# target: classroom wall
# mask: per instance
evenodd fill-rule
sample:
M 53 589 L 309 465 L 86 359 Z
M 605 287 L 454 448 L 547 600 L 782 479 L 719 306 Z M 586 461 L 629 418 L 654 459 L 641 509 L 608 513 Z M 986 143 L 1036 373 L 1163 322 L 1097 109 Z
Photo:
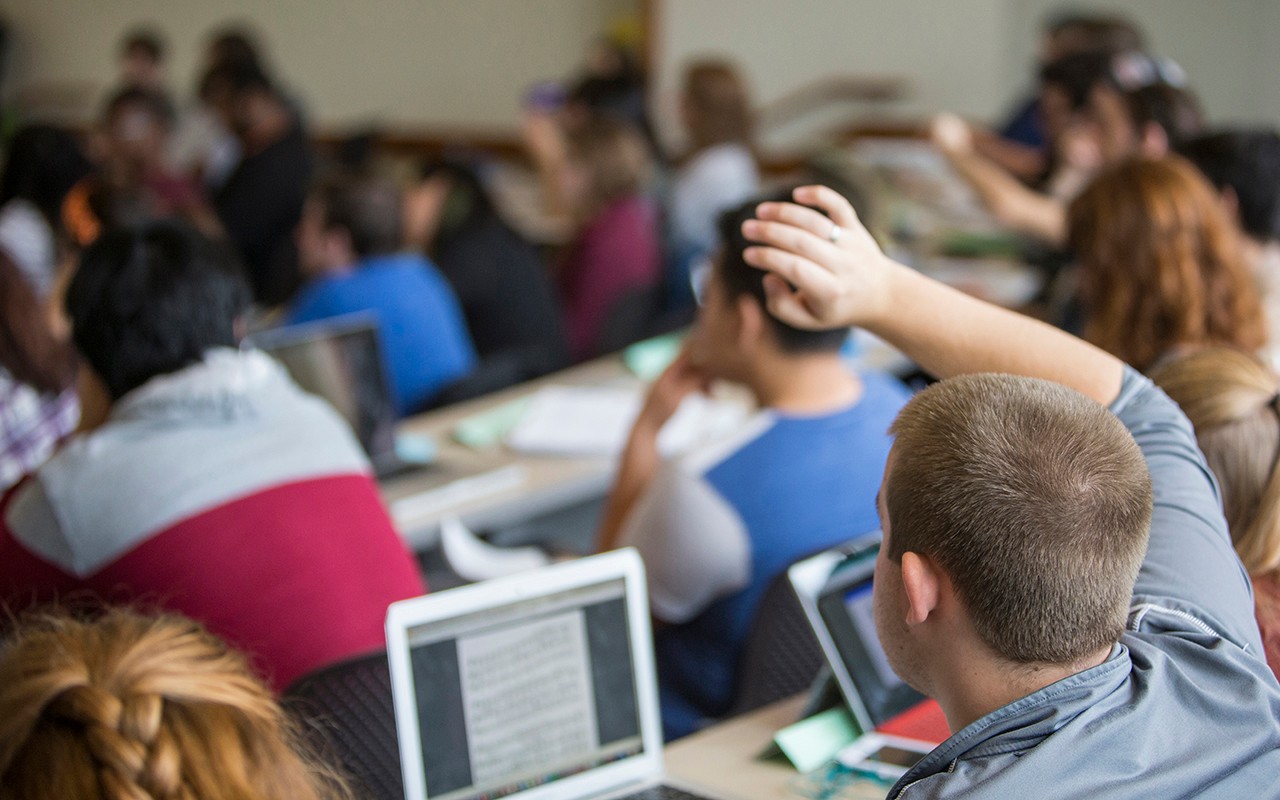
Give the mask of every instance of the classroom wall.
M 142 21 L 152 24 L 170 40 L 172 85 L 185 94 L 195 86 L 197 53 L 210 30 L 229 21 L 250 21 L 268 44 L 268 54 L 291 91 L 301 97 L 322 127 L 382 119 L 408 126 L 427 125 L 514 130 L 521 98 L 533 81 L 562 78 L 581 58 L 589 41 L 603 31 L 619 8 L 618 0 L 378 0 L 366 4 L 333 0 L 0 0 L 0 12 L 9 22 L 16 41 L 11 67 L 16 88 L 38 81 L 96 86 L 98 96 L 115 77 L 116 49 L 122 34 Z
M 264 35 L 287 83 L 306 103 L 322 128 L 379 120 L 403 127 L 463 127 L 514 133 L 522 94 L 533 81 L 564 76 L 574 69 L 590 40 L 636 0 L 383 0 L 363 4 L 325 0 L 0 0 L 0 12 L 9 20 L 17 40 L 10 68 L 17 88 L 39 81 L 91 87 L 99 93 L 114 75 L 115 47 L 123 31 L 148 19 L 170 37 L 174 83 L 180 89 L 192 86 L 197 48 L 211 27 L 229 20 L 250 20 Z M 709 53 L 728 54 L 742 64 L 759 100 L 768 101 L 815 78 L 841 73 L 901 74 L 911 79 L 911 98 L 886 110 L 849 105 L 843 111 L 919 116 L 947 108 L 984 120 L 998 116 L 1031 84 L 1036 32 L 1043 16 L 1062 0 L 806 0 L 784 4 L 769 0 L 653 0 L 657 11 L 656 108 L 672 130 L 674 90 L 681 68 L 692 57 Z M 1121 0 L 1112 3 L 1084 0 L 1073 7 L 1119 7 L 1147 29 L 1155 52 L 1175 58 L 1186 67 L 1215 121 L 1262 121 L 1280 125 L 1280 65 L 1280 2 L 1269 0 Z M 836 116 L 827 114 L 775 132 L 774 143 L 801 142 Z
M 996 119 L 1033 86 L 1039 25 L 1048 13 L 1059 8 L 1120 10 L 1147 31 L 1152 52 L 1181 62 L 1201 96 L 1212 121 L 1261 121 L 1280 125 L 1280 54 L 1274 44 L 1280 37 L 1280 3 L 1270 0 L 1121 0 L 1115 2 L 1048 0 L 809 0 L 782 6 L 763 0 L 664 0 L 660 27 L 662 34 L 660 98 L 668 104 L 684 62 L 707 51 L 729 55 L 742 64 L 758 98 L 766 101 L 815 77 L 841 72 L 902 73 L 912 79 L 912 97 L 889 110 L 896 115 L 919 116 L 947 108 L 977 119 Z

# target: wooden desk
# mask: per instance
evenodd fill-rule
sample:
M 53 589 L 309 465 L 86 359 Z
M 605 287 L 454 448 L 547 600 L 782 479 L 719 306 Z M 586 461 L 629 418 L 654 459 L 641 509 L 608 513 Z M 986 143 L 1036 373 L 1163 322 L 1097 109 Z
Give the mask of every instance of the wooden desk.
M 484 449 L 471 449 L 453 440 L 452 431 L 461 420 L 532 393 L 547 385 L 611 386 L 638 386 L 641 381 L 628 371 L 618 355 L 608 356 L 477 399 L 407 419 L 400 428 L 404 433 L 430 436 L 438 447 L 436 462 L 426 469 L 381 481 L 382 496 L 400 533 L 414 551 L 424 551 L 437 545 L 441 521 L 455 515 L 472 530 L 500 528 L 605 495 L 613 479 L 614 459 L 524 455 L 513 452 L 500 444 Z
M 805 700 L 804 695 L 798 695 L 712 727 L 678 741 L 666 749 L 664 756 L 666 772 L 682 783 L 713 796 L 741 800 L 798 800 L 807 796 L 795 790 L 802 776 L 782 757 L 762 760 L 755 757 L 764 750 L 777 730 L 796 721 Z M 858 781 L 836 796 L 842 800 L 883 800 L 889 786 L 871 781 Z
M 400 533 L 411 549 L 421 553 L 437 545 L 442 520 L 455 515 L 471 530 L 500 530 L 604 497 L 612 483 L 616 467 L 614 457 L 539 456 L 517 453 L 500 444 L 482 449 L 469 448 L 453 440 L 452 433 L 458 423 L 474 415 L 531 394 L 549 385 L 639 387 L 642 382 L 626 367 L 620 354 L 613 354 L 481 398 L 414 417 L 401 424 L 402 433 L 429 436 L 437 445 L 437 458 L 429 468 L 380 481 L 381 494 Z M 913 366 L 900 353 L 869 334 L 860 338 L 859 364 L 900 374 Z M 727 387 L 725 396 L 741 395 L 742 402 L 750 403 L 742 391 Z

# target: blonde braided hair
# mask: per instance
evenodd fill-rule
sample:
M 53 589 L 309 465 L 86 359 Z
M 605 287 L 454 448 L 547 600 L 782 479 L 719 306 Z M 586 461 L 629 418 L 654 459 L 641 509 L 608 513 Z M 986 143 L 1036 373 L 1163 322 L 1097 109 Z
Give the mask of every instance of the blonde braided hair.
M 146 616 L 127 610 L 110 610 L 94 621 L 82 621 L 63 614 L 45 615 L 19 624 L 0 654 L 0 800 L 242 800 L 276 798 L 331 800 L 350 797 L 340 779 L 302 757 L 285 716 L 267 688 L 249 672 L 245 659 L 189 620 L 172 616 Z

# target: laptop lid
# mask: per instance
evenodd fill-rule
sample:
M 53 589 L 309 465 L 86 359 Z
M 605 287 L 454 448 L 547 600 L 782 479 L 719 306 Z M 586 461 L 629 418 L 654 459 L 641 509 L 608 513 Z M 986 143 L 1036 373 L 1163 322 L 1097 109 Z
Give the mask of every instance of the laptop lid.
M 328 401 L 349 424 L 377 470 L 387 469 L 396 462 L 396 432 L 398 419 L 385 371 L 375 317 L 367 313 L 357 313 L 320 321 L 273 329 L 251 335 L 247 340 L 281 363 L 301 388 Z
M 862 729 L 866 732 L 922 701 L 924 697 L 906 684 L 895 674 L 881 645 L 875 627 L 872 598 L 875 563 L 881 540 L 881 533 L 877 531 L 797 563 L 788 570 L 788 575 L 843 696 Z
M 475 800 L 499 797 L 533 800 L 586 797 L 661 776 L 662 741 L 643 566 L 636 552 L 629 548 L 392 604 L 387 617 L 388 655 L 407 800 Z

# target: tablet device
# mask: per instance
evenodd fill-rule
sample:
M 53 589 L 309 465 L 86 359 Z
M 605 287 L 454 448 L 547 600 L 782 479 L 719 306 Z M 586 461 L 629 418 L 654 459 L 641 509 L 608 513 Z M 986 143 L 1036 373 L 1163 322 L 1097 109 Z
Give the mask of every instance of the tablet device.
M 875 627 L 872 598 L 875 563 L 881 540 L 880 532 L 876 531 L 797 563 L 789 569 L 788 576 L 819 643 L 841 693 L 862 730 L 868 731 L 926 699 L 895 675 L 880 644 Z

